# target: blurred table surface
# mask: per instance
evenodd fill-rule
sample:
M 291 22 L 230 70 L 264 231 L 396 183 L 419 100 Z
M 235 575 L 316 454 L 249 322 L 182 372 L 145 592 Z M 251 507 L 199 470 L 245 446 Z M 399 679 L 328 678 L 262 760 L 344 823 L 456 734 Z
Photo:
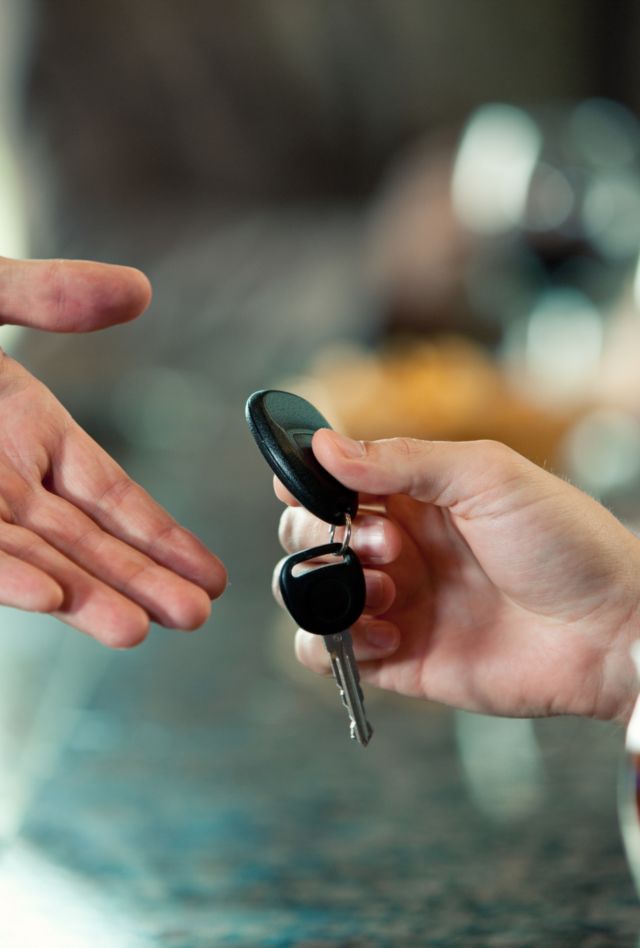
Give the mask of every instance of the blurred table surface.
M 288 643 L 289 630 L 270 597 L 271 568 L 278 557 L 276 505 L 269 478 L 243 423 L 243 399 L 251 390 L 276 384 L 329 339 L 362 332 L 362 311 L 354 288 L 359 222 L 338 215 L 319 227 L 298 214 L 213 232 L 133 259 L 148 269 L 157 289 L 154 307 L 138 324 L 88 339 L 27 338 L 18 353 L 156 496 L 225 558 L 232 583 L 205 628 L 189 636 L 155 628 L 147 642 L 134 651 L 110 653 L 50 619 L 3 610 L 0 630 L 6 662 L 0 677 L 0 731 L 4 736 L 2 804 L 6 844 L 0 870 L 0 941 L 8 948 L 33 945 L 200 948 L 207 946 L 564 946 L 635 945 L 640 915 L 617 824 L 616 777 L 621 757 L 621 733 L 612 726 L 571 719 L 496 722 L 367 691 L 375 737 L 366 751 L 348 741 L 347 724 L 333 683 L 297 668 Z M 140 393 L 156 371 L 170 393 L 166 405 L 157 390 L 148 405 Z M 124 419 L 122 388 L 144 402 Z M 86 256 L 118 256 L 96 239 Z

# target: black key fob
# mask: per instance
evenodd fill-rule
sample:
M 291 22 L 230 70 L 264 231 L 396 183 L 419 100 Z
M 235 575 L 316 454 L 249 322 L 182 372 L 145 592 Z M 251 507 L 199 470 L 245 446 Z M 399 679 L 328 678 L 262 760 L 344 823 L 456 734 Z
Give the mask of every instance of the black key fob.
M 287 392 L 275 390 L 263 390 L 250 395 L 246 407 L 246 417 L 251 432 L 264 457 L 278 478 L 290 492 L 306 509 L 327 523 L 341 525 L 346 522 L 346 514 L 355 519 L 358 507 L 358 493 L 342 485 L 319 464 L 311 450 L 311 439 L 317 429 L 331 427 L 323 416 L 305 399 Z
M 348 629 L 360 618 L 365 606 L 366 590 L 363 569 L 357 555 L 349 548 L 342 552 L 341 543 L 331 543 L 290 555 L 283 564 L 279 579 L 280 588 L 284 603 L 290 614 L 300 627 L 310 632 L 324 636 L 338 633 Z M 335 562 L 324 563 L 296 574 L 295 569 L 312 560 L 332 554 L 336 558 Z

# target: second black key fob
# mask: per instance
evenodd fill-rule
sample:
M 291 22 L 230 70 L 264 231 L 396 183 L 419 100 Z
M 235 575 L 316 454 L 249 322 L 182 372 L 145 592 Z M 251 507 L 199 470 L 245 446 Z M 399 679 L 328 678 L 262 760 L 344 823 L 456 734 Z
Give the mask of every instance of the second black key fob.
M 313 633 L 326 636 L 349 629 L 360 617 L 364 609 L 366 597 L 366 589 L 363 569 L 357 555 L 349 548 L 341 552 L 341 543 L 330 543 L 290 555 L 283 563 L 279 579 L 279 584 L 284 603 L 291 616 L 301 628 Z M 296 569 L 312 560 L 333 555 L 333 562 L 325 563 L 297 574 Z
M 319 464 L 311 450 L 311 439 L 317 429 L 331 427 L 321 413 L 303 398 L 287 392 L 276 390 L 262 390 L 250 395 L 246 407 L 246 417 L 251 432 L 264 457 L 278 478 L 300 503 L 313 514 L 328 523 L 342 526 L 346 521 L 346 514 L 355 519 L 358 507 L 358 494 L 340 483 Z

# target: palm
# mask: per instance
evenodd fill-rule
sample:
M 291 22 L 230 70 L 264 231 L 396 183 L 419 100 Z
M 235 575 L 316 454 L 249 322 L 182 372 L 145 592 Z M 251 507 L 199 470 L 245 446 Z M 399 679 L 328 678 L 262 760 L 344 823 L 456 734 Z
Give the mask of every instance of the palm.
M 4 357 L 0 363 L 0 473 L 0 495 L 3 505 L 2 513 L 5 520 L 16 505 L 23 507 L 31 491 L 31 482 L 44 480 L 52 464 L 53 459 L 64 437 L 65 430 L 72 422 L 71 418 L 46 388 L 16 364 Z
M 395 582 L 398 598 L 384 617 L 402 630 L 401 646 L 391 657 L 371 664 L 366 677 L 379 686 L 415 696 L 427 696 L 456 706 L 502 714 L 541 715 L 557 712 L 594 713 L 594 702 L 601 702 L 600 716 L 608 716 L 608 698 L 599 677 L 588 670 L 602 667 L 602 655 L 610 642 L 601 638 L 603 614 L 617 627 L 628 617 L 613 596 L 612 569 L 619 581 L 626 553 L 622 541 L 616 552 L 617 564 L 596 555 L 592 523 L 581 520 L 569 527 L 559 518 L 554 497 L 544 498 L 538 506 L 510 507 L 490 520 L 458 517 L 443 509 L 402 496 L 390 499 L 387 509 L 403 533 L 403 557 L 388 570 Z M 588 497 L 583 499 L 589 513 L 600 511 Z M 567 486 L 557 482 L 560 493 Z

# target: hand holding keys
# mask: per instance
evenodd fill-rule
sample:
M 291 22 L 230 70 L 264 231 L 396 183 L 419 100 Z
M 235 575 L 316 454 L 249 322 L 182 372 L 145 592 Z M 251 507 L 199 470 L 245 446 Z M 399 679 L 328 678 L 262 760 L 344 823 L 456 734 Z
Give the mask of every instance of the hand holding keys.
M 263 455 L 276 475 L 301 504 L 321 519 L 332 525 L 330 541 L 337 525 L 345 524 L 345 537 L 342 543 L 333 542 L 294 554 L 285 560 L 280 577 L 280 588 L 285 605 L 300 628 L 323 636 L 330 657 L 332 669 L 351 722 L 351 737 L 366 747 L 373 733 L 366 716 L 357 665 L 353 652 L 350 628 L 362 614 L 365 602 L 365 583 L 361 564 L 349 545 L 351 521 L 358 509 L 358 496 L 326 472 L 314 458 L 310 441 L 316 429 L 330 427 L 322 415 L 304 399 L 287 392 L 268 390 L 254 393 L 247 402 L 246 415 L 250 430 Z M 336 557 L 338 562 L 325 562 L 300 572 L 296 568 L 325 557 Z

